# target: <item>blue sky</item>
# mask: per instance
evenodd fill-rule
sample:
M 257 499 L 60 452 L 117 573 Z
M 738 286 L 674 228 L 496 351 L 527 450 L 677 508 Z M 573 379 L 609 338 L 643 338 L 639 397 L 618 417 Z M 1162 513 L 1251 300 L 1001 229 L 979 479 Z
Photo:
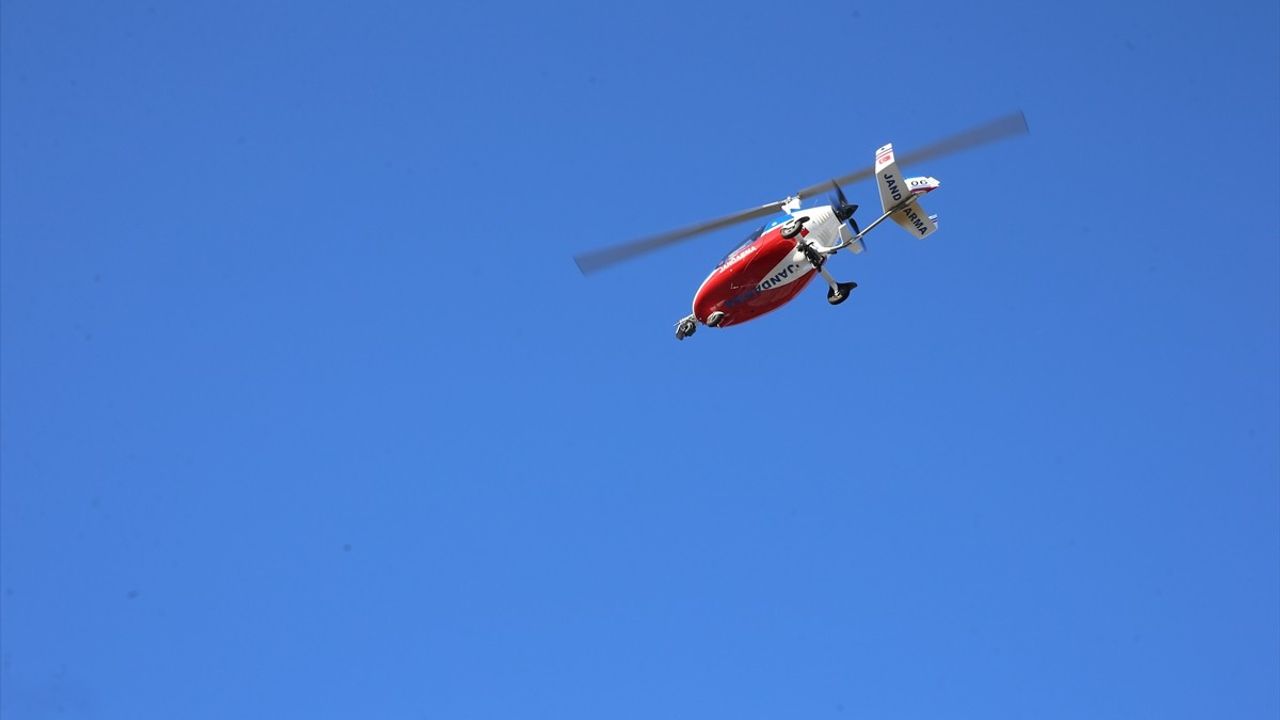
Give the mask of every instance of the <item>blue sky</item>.
M 654 4 L 9 2 L 0 16 L 0 709 L 8 717 L 747 718 L 1275 718 L 1280 708 L 1280 12 L 1274 2 Z M 927 201 L 942 230 L 922 243 L 888 225 L 869 237 L 869 253 L 833 260 L 834 274 L 861 283 L 851 302 L 831 309 L 816 283 L 789 307 L 755 322 L 675 343 L 671 331 L 707 270 L 750 228 L 735 228 L 584 279 L 572 254 L 779 198 L 799 187 L 865 165 L 884 141 L 905 151 L 1018 107 L 1030 119 L 1029 137 L 903 170 L 943 180 Z M 852 201 L 875 205 L 873 186 L 848 187 Z

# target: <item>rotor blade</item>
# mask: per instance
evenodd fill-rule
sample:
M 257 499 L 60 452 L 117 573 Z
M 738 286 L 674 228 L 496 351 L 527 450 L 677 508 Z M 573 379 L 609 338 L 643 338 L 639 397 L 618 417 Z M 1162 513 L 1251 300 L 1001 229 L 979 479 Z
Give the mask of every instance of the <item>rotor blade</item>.
M 974 147 L 1017 135 L 1025 134 L 1028 130 L 1025 116 L 1021 111 L 1017 111 L 919 149 L 898 155 L 897 160 L 900 165 L 909 165 L 958 152 Z M 847 185 L 871 177 L 874 173 L 874 166 L 836 178 L 834 182 L 840 185 Z M 802 200 L 829 189 L 832 181 L 827 181 L 804 188 L 797 194 Z
M 575 256 L 575 261 L 583 274 L 589 274 L 623 261 L 699 235 L 743 222 L 777 213 L 787 201 L 783 200 L 735 213 L 680 229 Z M 1027 123 L 1022 112 L 1018 111 L 993 120 L 920 149 L 899 155 L 898 162 L 910 164 L 961 151 L 973 147 L 1027 132 Z M 833 182 L 838 186 L 857 182 L 872 177 L 875 169 L 871 167 L 854 172 L 804 188 L 796 195 L 801 199 L 807 199 L 828 190 Z
M 695 236 L 750 220 L 776 214 L 786 201 L 776 201 L 771 203 L 679 229 L 575 256 L 575 261 L 583 274 L 588 274 L 639 255 L 650 252 Z

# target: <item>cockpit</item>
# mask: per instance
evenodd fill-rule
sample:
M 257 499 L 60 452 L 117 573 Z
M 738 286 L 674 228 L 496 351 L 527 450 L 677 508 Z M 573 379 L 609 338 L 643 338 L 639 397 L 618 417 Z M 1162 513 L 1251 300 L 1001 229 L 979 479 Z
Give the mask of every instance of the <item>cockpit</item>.
M 772 217 L 769 221 L 753 230 L 745 239 L 738 244 L 723 257 L 718 266 L 722 266 L 742 250 L 755 241 L 766 232 L 790 220 L 792 216 L 783 212 L 782 214 Z

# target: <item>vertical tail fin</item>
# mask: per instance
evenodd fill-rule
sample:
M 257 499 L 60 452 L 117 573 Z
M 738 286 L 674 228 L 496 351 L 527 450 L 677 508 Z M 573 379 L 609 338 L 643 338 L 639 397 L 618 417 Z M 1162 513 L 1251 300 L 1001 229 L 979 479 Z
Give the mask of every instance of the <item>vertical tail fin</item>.
M 915 196 L 936 188 L 939 183 L 932 178 L 912 178 L 919 185 L 918 192 L 913 192 L 906 179 L 902 177 L 898 169 L 891 144 L 887 144 L 876 151 L 876 176 L 883 210 L 886 214 L 892 211 L 891 219 L 900 226 L 916 237 L 923 238 L 937 230 L 936 216 L 931 216 L 924 212 Z
M 887 212 L 902 203 L 905 198 L 909 197 L 909 191 L 898 170 L 892 144 L 886 144 L 876 151 L 876 168 L 877 182 L 883 211 Z

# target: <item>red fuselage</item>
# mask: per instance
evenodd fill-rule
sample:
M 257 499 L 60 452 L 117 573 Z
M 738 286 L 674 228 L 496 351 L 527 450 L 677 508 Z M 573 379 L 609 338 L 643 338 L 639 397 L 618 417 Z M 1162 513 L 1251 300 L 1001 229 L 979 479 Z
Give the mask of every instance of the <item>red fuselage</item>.
M 742 323 L 774 310 L 794 298 L 810 281 L 815 273 L 813 266 L 798 253 L 796 240 L 781 237 L 782 225 L 774 225 L 735 249 L 706 279 L 695 295 L 693 310 L 697 320 L 704 324 L 713 312 L 726 313 L 717 326 L 724 327 Z

